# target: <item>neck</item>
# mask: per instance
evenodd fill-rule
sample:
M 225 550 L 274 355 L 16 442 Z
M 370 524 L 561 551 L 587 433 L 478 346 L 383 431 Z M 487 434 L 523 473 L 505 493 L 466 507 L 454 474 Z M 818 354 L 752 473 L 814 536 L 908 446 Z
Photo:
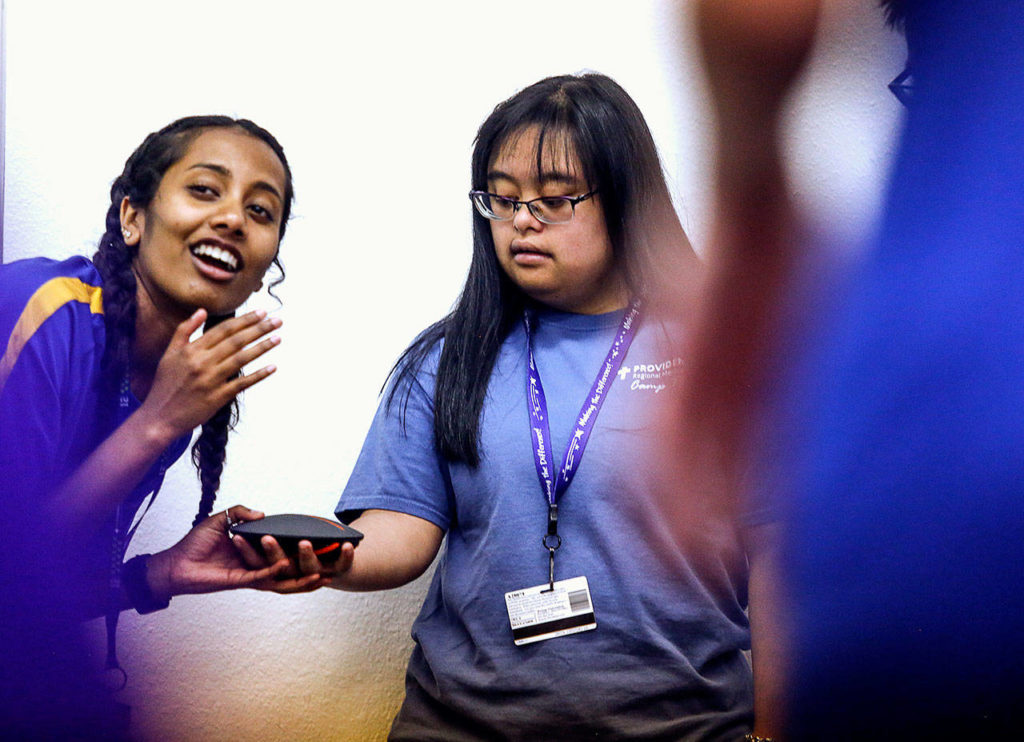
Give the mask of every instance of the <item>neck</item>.
M 156 305 L 142 278 L 137 274 L 135 334 L 132 353 L 131 386 L 133 392 L 138 399 L 144 399 L 151 386 L 158 366 L 180 322 L 188 317 L 179 317 L 161 309 Z
M 630 302 L 630 293 L 622 280 L 616 280 L 615 285 L 606 290 L 599 293 L 584 297 L 571 297 L 564 300 L 553 297 L 549 300 L 541 300 L 540 303 L 552 309 L 576 314 L 591 315 L 603 314 L 624 309 Z
M 568 304 L 562 304 L 558 302 L 536 302 L 538 307 L 565 313 L 593 316 L 619 311 L 624 309 L 630 304 L 627 298 L 621 301 L 597 303 L 584 305 Z

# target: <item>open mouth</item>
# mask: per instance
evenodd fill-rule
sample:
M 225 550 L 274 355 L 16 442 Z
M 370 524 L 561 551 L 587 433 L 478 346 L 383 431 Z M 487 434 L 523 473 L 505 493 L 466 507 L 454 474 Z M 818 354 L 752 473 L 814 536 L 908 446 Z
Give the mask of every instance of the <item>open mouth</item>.
M 191 253 L 202 262 L 215 268 L 232 273 L 238 272 L 242 266 L 241 257 L 232 249 L 208 242 L 202 242 L 190 247 Z

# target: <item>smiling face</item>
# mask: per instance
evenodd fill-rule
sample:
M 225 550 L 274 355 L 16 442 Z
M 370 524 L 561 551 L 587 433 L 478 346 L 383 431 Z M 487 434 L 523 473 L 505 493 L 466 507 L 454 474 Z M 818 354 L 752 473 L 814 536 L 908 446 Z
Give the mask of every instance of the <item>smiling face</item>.
M 628 293 L 620 270 L 615 260 L 598 192 L 595 196 L 578 204 L 572 222 L 548 225 L 537 219 L 522 205 L 510 221 L 491 221 L 490 226 L 498 262 L 509 277 L 528 297 L 555 309 L 584 314 L 595 314 L 620 309 L 628 303 Z M 594 188 L 583 179 L 578 160 L 564 136 L 547 137 L 538 173 L 537 149 L 539 129 L 532 127 L 508 137 L 488 167 L 488 191 L 504 197 L 525 201 L 544 196 L 582 196 Z
M 203 131 L 192 141 L 181 158 L 167 169 L 149 206 L 139 210 L 126 199 L 121 206 L 121 222 L 126 231 L 125 242 L 139 247 L 134 266 L 139 283 L 140 300 L 149 300 L 160 314 L 182 320 L 201 307 L 213 315 L 230 314 L 261 286 L 263 276 L 277 254 L 286 178 L 284 167 L 268 144 L 236 128 L 214 128 Z

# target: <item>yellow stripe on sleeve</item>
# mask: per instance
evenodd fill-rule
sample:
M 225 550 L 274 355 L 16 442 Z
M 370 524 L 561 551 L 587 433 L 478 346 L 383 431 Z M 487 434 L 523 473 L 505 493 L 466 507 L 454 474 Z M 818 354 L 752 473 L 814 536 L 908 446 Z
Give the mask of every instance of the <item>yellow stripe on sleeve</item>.
M 8 341 L 6 349 L 0 360 L 0 392 L 1 394 L 22 350 L 42 324 L 59 309 L 69 302 L 79 302 L 88 305 L 91 314 L 103 314 L 101 287 L 89 285 L 79 279 L 71 277 L 58 277 L 48 281 L 38 288 L 29 300 L 17 321 Z

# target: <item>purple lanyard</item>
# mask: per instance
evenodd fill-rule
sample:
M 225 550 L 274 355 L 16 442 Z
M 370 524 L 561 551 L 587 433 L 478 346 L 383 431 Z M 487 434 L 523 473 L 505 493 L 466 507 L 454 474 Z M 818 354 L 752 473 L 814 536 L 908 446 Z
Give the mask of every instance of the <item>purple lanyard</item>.
M 108 586 L 109 590 L 109 603 L 106 618 L 107 642 L 107 654 L 105 670 L 116 672 L 116 678 L 111 681 L 111 690 L 118 691 L 123 689 L 127 682 L 127 674 L 120 665 L 116 653 L 116 631 L 120 611 L 119 602 L 121 591 L 121 576 L 124 556 L 128 545 L 143 518 L 153 504 L 171 462 L 170 463 L 166 450 L 160 454 L 158 472 L 155 480 L 156 484 L 141 516 L 134 517 L 135 513 L 128 514 L 122 504 L 118 506 L 115 513 Z M 115 430 L 123 424 L 131 414 L 130 405 L 130 373 L 126 370 L 119 386 L 117 423 Z M 150 472 L 147 471 L 143 479 L 144 483 Z
M 551 439 L 547 405 L 539 372 L 536 365 L 533 348 L 533 337 L 529 312 L 525 313 L 523 319 L 527 340 L 528 363 L 527 394 L 534 459 L 539 480 L 549 507 L 548 530 L 542 541 L 550 556 L 549 582 L 553 589 L 553 571 L 554 551 L 562 544 L 557 532 L 557 503 L 568 487 L 578 469 L 598 415 L 613 381 L 635 336 L 640 310 L 640 300 L 634 300 L 628 307 L 614 340 L 582 406 L 560 467 L 556 473 L 552 471 L 550 444 Z

